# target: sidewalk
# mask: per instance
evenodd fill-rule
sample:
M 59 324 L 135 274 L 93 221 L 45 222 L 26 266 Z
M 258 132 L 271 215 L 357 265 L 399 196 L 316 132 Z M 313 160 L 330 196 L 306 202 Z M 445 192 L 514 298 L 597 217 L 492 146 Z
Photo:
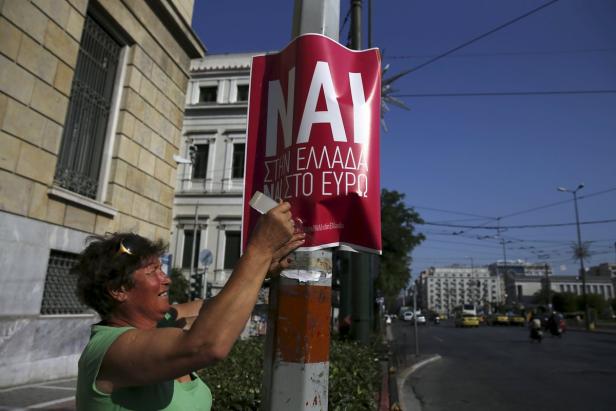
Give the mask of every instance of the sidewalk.
M 65 411 L 73 411 L 76 409 L 75 404 L 75 394 L 76 378 L 71 378 L 24 385 L 0 389 L 0 410 L 42 410 Z
M 599 320 L 595 325 L 594 329 L 588 332 L 596 333 L 611 334 L 616 334 L 616 325 L 612 322 L 606 322 Z M 578 322 L 573 320 L 566 320 L 567 331 L 586 331 L 584 322 L 582 321 Z

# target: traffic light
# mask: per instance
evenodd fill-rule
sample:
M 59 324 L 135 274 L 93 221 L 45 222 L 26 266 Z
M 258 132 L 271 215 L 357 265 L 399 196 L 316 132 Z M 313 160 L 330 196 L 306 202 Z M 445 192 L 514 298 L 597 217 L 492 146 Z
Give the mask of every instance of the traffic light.
M 201 299 L 203 298 L 203 273 L 196 273 L 191 276 L 190 283 L 190 300 L 194 300 L 198 298 Z

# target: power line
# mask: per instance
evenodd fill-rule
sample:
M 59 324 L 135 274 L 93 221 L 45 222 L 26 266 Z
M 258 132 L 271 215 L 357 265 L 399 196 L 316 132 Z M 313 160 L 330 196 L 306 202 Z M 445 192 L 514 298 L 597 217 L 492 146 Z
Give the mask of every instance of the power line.
M 491 217 L 474 214 L 462 212 L 448 210 L 430 207 L 414 205 L 411 205 L 412 208 L 419 209 L 423 209 L 425 210 L 441 212 L 451 214 L 467 216 L 472 217 L 477 217 L 483 219 L 488 219 L 493 220 L 494 218 L 495 217 Z
M 453 53 L 475 42 L 488 36 L 533 14 L 557 2 L 559 0 L 552 0 L 532 10 L 505 23 L 500 25 L 495 28 L 468 41 L 441 54 L 436 56 L 421 64 L 413 68 L 404 71 L 396 76 L 405 75 L 416 71 Z
M 421 223 L 425 225 L 441 226 L 454 228 L 477 229 L 513 229 L 536 228 L 559 227 L 576 225 L 576 223 L 560 223 L 544 224 L 528 225 L 506 226 L 470 226 L 466 225 L 446 224 L 427 222 Z M 609 219 L 607 220 L 601 220 L 580 222 L 579 225 L 588 225 L 599 224 L 612 223 L 616 222 L 616 219 Z
M 585 49 L 563 50 L 532 51 L 504 52 L 494 52 L 472 53 L 466 53 L 450 56 L 450 58 L 484 57 L 499 56 L 508 56 L 531 55 L 550 55 L 563 54 L 586 53 L 608 52 L 612 52 L 616 51 L 616 48 L 597 48 L 595 49 Z M 431 58 L 437 55 L 389 55 L 384 57 L 387 59 L 402 59 L 425 58 Z
M 392 97 L 404 98 L 441 97 L 484 97 L 507 96 L 536 96 L 559 95 L 577 95 L 600 94 L 615 94 L 616 90 L 609 89 L 607 90 L 567 90 L 545 91 L 532 91 L 510 92 L 476 92 L 454 93 L 423 93 L 401 94 L 396 94 Z
M 554 206 L 572 202 L 572 198 L 567 200 L 564 200 L 540 206 L 535 207 L 506 215 L 500 217 L 501 219 L 519 215 L 534 211 L 540 210 L 545 208 L 549 208 Z M 616 187 L 588 194 L 584 196 L 579 196 L 578 199 L 588 198 L 599 195 L 614 191 L 616 191 Z

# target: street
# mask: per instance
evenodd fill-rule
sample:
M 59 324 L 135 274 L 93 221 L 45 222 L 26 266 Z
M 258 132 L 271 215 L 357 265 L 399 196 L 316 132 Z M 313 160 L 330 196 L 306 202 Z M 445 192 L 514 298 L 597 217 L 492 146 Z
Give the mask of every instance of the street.
M 450 320 L 440 324 L 419 327 L 419 354 L 439 354 L 442 358 L 419 369 L 407 378 L 400 392 L 401 396 L 413 394 L 419 402 L 423 411 L 458 410 L 613 410 L 616 405 L 616 394 L 612 389 L 616 381 L 616 334 L 604 334 L 569 331 L 561 339 L 546 335 L 542 343 L 530 343 L 526 327 L 505 327 L 455 328 Z M 394 337 L 394 349 L 414 353 L 414 332 L 411 322 L 396 321 L 391 325 Z

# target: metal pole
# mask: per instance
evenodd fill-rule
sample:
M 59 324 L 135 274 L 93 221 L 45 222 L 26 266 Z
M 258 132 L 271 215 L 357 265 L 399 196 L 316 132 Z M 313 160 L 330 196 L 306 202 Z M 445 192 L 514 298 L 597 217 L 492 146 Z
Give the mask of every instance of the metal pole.
M 361 0 L 351 0 L 351 48 L 355 50 L 359 50 L 362 48 L 361 33 Z
M 341 286 L 352 290 L 351 298 L 353 302 L 352 317 L 351 335 L 353 339 L 364 344 L 368 344 L 371 332 L 371 322 L 373 303 L 372 292 L 372 256 L 366 253 L 352 253 L 349 255 L 351 263 L 350 265 L 352 276 L 351 285 L 345 284 Z M 361 29 L 361 17 L 362 13 L 361 0 L 351 0 L 351 40 L 350 49 L 359 50 L 362 48 Z
M 585 326 L 587 330 L 590 330 L 590 312 L 587 301 L 586 277 L 586 273 L 584 265 L 584 261 L 583 255 L 579 255 L 580 264 L 580 268 L 582 280 L 583 290 L 583 301 L 585 312 Z M 576 220 L 576 224 L 578 245 L 578 252 L 582 252 L 582 245 L 580 228 L 578 207 L 577 200 L 577 192 L 580 188 L 579 186 L 576 190 L 572 191 L 574 199 L 574 203 Z
M 545 280 L 546 290 L 547 306 L 549 311 L 553 310 L 552 309 L 551 298 L 551 287 L 549 279 L 549 266 L 546 262 L 545 267 Z
M 192 248 L 190 266 L 190 279 L 189 281 L 193 279 L 193 275 L 195 274 L 195 267 L 194 261 L 195 263 L 196 243 L 197 232 L 198 218 L 198 214 L 199 200 L 197 200 L 195 207 L 194 224 L 193 229 Z
M 416 297 L 417 291 L 417 285 L 416 283 L 413 287 L 413 315 L 414 323 L 415 345 L 415 355 L 418 356 L 419 354 L 419 342 L 418 338 L 417 317 Z
M 501 237 L 501 241 L 503 252 L 504 262 L 503 273 L 504 271 L 503 279 L 506 285 L 508 283 L 507 278 L 507 262 L 506 249 L 505 242 L 504 238 Z M 498 226 L 497 230 L 497 234 L 500 238 L 500 216 L 497 220 Z M 515 281 L 514 283 L 514 296 L 517 296 L 517 290 L 515 287 Z M 509 302 L 505 301 L 506 305 Z
M 327 410 L 328 404 L 329 351 L 330 335 L 332 256 L 331 249 L 309 252 L 296 252 L 293 269 L 283 271 L 280 277 L 274 281 L 270 290 L 268 325 L 265 350 L 263 385 L 263 404 L 266 411 L 314 409 Z M 339 0 L 295 0 L 292 37 L 307 33 L 319 33 L 338 41 L 339 21 Z M 304 282 L 292 277 L 293 270 L 298 274 L 300 270 L 306 272 L 320 272 L 319 278 Z
M 372 40 L 372 0 L 368 0 L 368 48 L 372 48 L 373 45 Z

